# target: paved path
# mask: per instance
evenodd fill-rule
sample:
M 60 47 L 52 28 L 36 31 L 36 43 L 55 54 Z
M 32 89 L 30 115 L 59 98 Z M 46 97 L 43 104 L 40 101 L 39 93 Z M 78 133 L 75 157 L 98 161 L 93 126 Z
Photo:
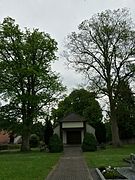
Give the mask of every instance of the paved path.
M 46 180 L 93 180 L 84 159 L 83 160 L 82 152 L 80 147 L 65 147 L 64 150 L 64 155 L 63 155 L 55 169 L 50 173 Z

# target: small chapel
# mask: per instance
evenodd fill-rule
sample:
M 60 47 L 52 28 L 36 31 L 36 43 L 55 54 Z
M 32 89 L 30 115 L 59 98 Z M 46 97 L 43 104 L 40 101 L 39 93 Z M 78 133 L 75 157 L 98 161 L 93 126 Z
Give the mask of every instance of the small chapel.
M 81 116 L 75 113 L 71 113 L 59 121 L 59 123 L 54 129 L 54 133 L 58 135 L 61 138 L 64 145 L 77 144 L 82 144 L 84 136 L 85 133 L 87 132 L 92 133 L 95 137 L 95 129 L 87 123 L 87 121 Z

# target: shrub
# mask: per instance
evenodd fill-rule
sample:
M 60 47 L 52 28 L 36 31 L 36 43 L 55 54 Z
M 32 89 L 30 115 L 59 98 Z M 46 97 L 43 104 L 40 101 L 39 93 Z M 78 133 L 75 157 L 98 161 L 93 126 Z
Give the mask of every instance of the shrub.
M 101 147 L 99 148 L 103 150 L 106 149 L 106 144 L 105 143 L 101 143 L 99 147 Z
M 50 138 L 49 144 L 48 148 L 49 146 L 49 151 L 52 152 L 62 152 L 63 150 L 63 144 L 61 140 L 58 136 L 59 135 L 55 134 Z
M 8 150 L 8 144 L 0 144 L 0 150 Z
M 21 145 L 19 144 L 9 144 L 8 147 L 9 150 L 18 149 L 22 148 L 21 147 Z
M 36 134 L 32 134 L 30 137 L 30 147 L 35 148 L 33 147 L 38 147 L 39 143 L 39 138 Z
M 84 152 L 91 151 L 96 151 L 97 149 L 97 143 L 96 139 L 94 135 L 89 133 L 86 133 L 84 137 L 82 145 L 82 149 Z
M 7 150 L 20 149 L 20 144 L 0 144 L 0 150 Z

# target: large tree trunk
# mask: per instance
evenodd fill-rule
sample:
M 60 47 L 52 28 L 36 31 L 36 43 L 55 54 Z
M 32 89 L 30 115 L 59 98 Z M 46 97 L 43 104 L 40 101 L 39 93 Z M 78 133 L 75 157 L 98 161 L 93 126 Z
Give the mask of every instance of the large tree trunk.
M 119 136 L 119 132 L 117 120 L 115 108 L 115 104 L 111 98 L 110 103 L 110 114 L 111 124 L 112 138 L 112 143 L 114 147 L 120 147 L 121 146 L 121 142 Z
M 30 151 L 30 146 L 29 142 L 30 138 L 30 128 L 29 128 L 25 126 L 24 128 L 23 126 L 22 140 L 21 151 L 26 152 L 26 151 Z

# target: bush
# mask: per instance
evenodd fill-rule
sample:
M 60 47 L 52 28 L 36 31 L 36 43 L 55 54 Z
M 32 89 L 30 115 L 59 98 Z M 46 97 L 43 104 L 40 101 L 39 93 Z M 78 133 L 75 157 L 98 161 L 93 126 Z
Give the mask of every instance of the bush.
M 106 149 L 106 144 L 105 143 L 101 143 L 99 147 L 101 147 L 99 148 L 103 150 Z
M 84 137 L 82 145 L 82 149 L 84 152 L 91 151 L 96 151 L 97 149 L 97 143 L 96 139 L 94 135 L 89 133 L 86 133 Z
M 8 147 L 9 150 L 18 149 L 22 148 L 21 147 L 21 145 L 19 144 L 9 144 Z
M 7 150 L 20 149 L 20 144 L 0 144 L 0 150 Z
M 39 138 L 36 134 L 32 134 L 30 137 L 30 146 L 31 148 L 38 147 L 39 143 Z
M 53 153 L 56 152 L 62 152 L 63 150 L 63 144 L 61 140 L 58 136 L 59 135 L 55 134 L 50 138 L 49 144 L 48 148 L 49 146 L 49 151 Z
M 9 145 L 7 144 L 0 144 L 0 150 L 8 150 Z

